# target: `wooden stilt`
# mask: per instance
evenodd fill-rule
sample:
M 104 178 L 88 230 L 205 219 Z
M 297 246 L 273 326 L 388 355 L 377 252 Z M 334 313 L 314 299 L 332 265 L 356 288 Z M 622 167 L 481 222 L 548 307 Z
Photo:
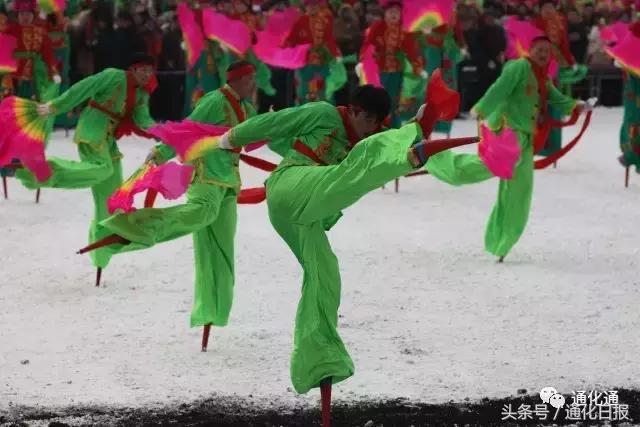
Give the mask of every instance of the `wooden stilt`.
M 553 164 L 553 168 L 556 169 L 557 167 L 557 162 L 554 162 Z
M 6 176 L 2 176 L 2 181 L 3 189 L 4 199 L 8 199 L 7 179 L 7 177 Z
M 76 252 L 78 254 L 84 254 L 93 250 L 106 246 L 113 244 L 126 244 L 130 243 L 130 241 L 116 234 L 112 234 L 89 245 L 81 249 Z
M 41 190 L 39 187 L 36 191 L 36 196 L 35 203 L 38 204 L 40 199 Z
M 327 378 L 321 382 L 320 386 L 321 392 L 321 403 L 322 423 L 322 427 L 331 427 L 331 395 L 332 383 L 331 378 Z
M 504 258 L 506 257 L 502 256 L 500 258 L 499 256 L 498 263 L 504 263 Z
M 100 286 L 102 272 L 102 268 L 98 267 L 97 270 L 96 275 L 96 279 L 95 286 L 98 287 Z
M 202 338 L 201 349 L 202 352 L 206 352 L 208 347 L 208 342 L 210 334 L 210 330 L 211 326 L 210 324 L 208 325 L 204 325 L 203 330 Z
M 398 193 L 399 191 L 399 178 L 396 178 L 394 184 L 395 193 Z
M 625 188 L 628 188 L 629 185 L 630 169 L 631 168 L 627 167 L 625 169 Z

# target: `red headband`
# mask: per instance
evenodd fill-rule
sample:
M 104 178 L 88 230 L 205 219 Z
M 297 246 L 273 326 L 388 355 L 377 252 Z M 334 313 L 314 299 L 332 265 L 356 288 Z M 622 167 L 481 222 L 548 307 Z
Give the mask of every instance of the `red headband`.
M 227 80 L 230 81 L 241 78 L 247 75 L 253 74 L 257 71 L 253 64 L 247 64 L 229 71 L 227 71 Z

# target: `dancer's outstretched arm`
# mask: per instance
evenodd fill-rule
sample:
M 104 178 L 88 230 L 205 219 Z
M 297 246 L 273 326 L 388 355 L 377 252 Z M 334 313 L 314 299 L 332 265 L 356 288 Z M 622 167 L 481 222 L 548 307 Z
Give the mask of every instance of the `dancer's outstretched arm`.
M 56 98 L 47 103 L 51 112 L 56 115 L 65 113 L 70 111 L 74 108 L 93 97 L 100 92 L 112 92 L 121 77 L 122 71 L 110 68 L 79 81 L 62 94 Z
M 339 114 L 334 106 L 325 102 L 314 102 L 298 107 L 287 108 L 279 111 L 262 114 L 250 119 L 235 127 L 227 133 L 230 146 L 236 148 L 255 142 L 263 140 L 276 140 L 282 138 L 289 138 L 293 136 L 303 136 L 315 132 L 330 132 L 334 130 L 334 123 L 340 120 Z M 327 118 L 336 118 L 332 120 Z

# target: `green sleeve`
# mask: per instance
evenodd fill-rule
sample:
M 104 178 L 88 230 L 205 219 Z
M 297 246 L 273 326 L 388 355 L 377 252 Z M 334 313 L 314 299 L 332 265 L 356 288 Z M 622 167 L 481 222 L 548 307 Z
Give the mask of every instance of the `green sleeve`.
M 139 127 L 143 129 L 148 129 L 156 124 L 155 120 L 151 116 L 149 110 L 149 95 L 145 92 L 140 94 L 138 99 L 137 104 L 132 113 L 132 118 L 135 124 Z
M 51 101 L 51 105 L 55 114 L 62 114 L 72 110 L 72 109 L 98 94 L 98 93 L 110 90 L 117 84 L 118 79 L 122 78 L 122 70 L 111 69 L 107 69 L 99 73 L 86 78 L 76 83 L 61 95 Z
M 163 164 L 172 159 L 176 156 L 176 152 L 174 148 L 168 145 L 164 144 L 157 144 L 154 148 L 154 160 L 157 165 Z
M 203 97 L 197 104 L 192 113 L 188 116 L 188 120 L 215 125 L 226 126 L 230 126 L 226 121 L 226 117 L 224 107 L 226 104 L 226 100 L 221 100 L 221 95 L 219 91 L 213 91 Z
M 548 81 L 547 84 L 548 96 L 548 100 L 549 104 L 559 109 L 564 116 L 571 114 L 576 105 L 577 101 L 571 98 L 564 95 L 555 87 L 551 81 Z
M 518 60 L 507 63 L 501 75 L 492 85 L 481 99 L 476 103 L 472 109 L 482 119 L 486 119 L 492 112 L 496 108 L 508 99 L 521 80 L 526 76 L 526 72 L 528 65 L 527 60 Z
M 293 107 L 274 112 L 261 114 L 249 119 L 232 129 L 229 140 L 232 146 L 239 147 L 255 142 L 265 140 L 271 141 L 279 139 L 290 138 L 308 134 L 318 129 L 331 129 L 336 127 L 336 115 L 339 120 L 336 108 L 325 102 L 312 102 L 299 107 Z

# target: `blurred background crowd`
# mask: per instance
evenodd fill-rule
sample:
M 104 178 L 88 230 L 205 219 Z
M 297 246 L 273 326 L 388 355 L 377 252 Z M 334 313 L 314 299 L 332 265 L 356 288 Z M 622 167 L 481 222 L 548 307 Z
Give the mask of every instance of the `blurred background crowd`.
M 183 34 L 177 18 L 176 0 L 122 1 L 69 0 L 63 15 L 38 13 L 45 22 L 57 57 L 65 71 L 62 76 L 64 87 L 108 67 L 127 68 L 132 53 L 144 51 L 155 58 L 160 84 L 152 99 L 152 114 L 159 119 L 176 119 L 182 117 L 184 108 L 180 100 L 188 99 L 190 94 L 185 92 L 187 68 L 185 57 Z M 504 61 L 507 42 L 503 24 L 506 17 L 515 15 L 524 18 L 533 18 L 539 13 L 540 3 L 536 1 L 467 1 L 457 1 L 453 31 L 460 53 L 460 60 L 455 63 L 458 87 L 463 96 L 463 109 L 472 105 L 499 75 Z M 560 0 L 554 5 L 565 20 L 565 29 L 570 51 L 576 62 L 590 67 L 587 78 L 573 87 L 574 93 L 579 97 L 598 96 L 604 105 L 621 105 L 622 75 L 604 51 L 604 44 L 600 38 L 600 28 L 617 21 L 627 22 L 634 19 L 636 5 L 631 1 L 581 0 Z M 333 35 L 343 57 L 358 54 L 368 27 L 384 17 L 384 8 L 375 0 L 331 0 L 325 5 L 333 16 Z M 230 16 L 240 14 L 259 22 L 272 11 L 294 6 L 304 11 L 305 4 L 284 0 L 212 0 L 203 2 Z M 271 84 L 276 93 L 259 92 L 258 101 L 260 110 L 264 111 L 272 105 L 279 109 L 296 102 L 294 71 L 271 67 Z M 0 27 L 17 19 L 16 8 L 12 2 L 0 3 Z M 356 61 L 346 62 L 350 82 L 334 96 L 338 104 L 358 81 L 354 71 Z

